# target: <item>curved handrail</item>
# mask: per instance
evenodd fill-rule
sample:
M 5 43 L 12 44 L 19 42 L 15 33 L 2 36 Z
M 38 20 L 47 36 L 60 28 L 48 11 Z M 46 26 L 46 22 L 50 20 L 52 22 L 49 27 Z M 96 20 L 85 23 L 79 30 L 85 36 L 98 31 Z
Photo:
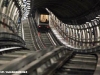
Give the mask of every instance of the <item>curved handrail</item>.
M 72 48 L 67 46 L 66 49 L 72 51 L 76 52 L 77 53 L 92 53 L 100 51 L 100 46 L 92 47 L 94 48 L 82 49 L 78 49 Z
M 19 36 L 15 34 L 11 33 L 1 32 L 0 35 L 0 41 L 4 41 L 2 42 L 7 41 L 12 41 L 19 42 L 25 45 L 25 41 Z
M 5 17 L 11 21 L 15 26 L 16 28 L 17 26 L 17 24 L 8 16 L 0 12 L 0 16 L 1 14 L 4 18 Z
M 32 72 L 32 73 L 38 73 L 37 69 L 38 70 L 38 68 L 42 68 L 41 66 L 43 65 L 47 65 L 46 63 L 47 63 L 47 61 L 50 62 L 50 65 L 45 68 L 43 68 L 44 69 L 48 68 L 49 66 L 52 66 L 54 64 L 58 62 L 59 62 L 59 60 L 61 60 L 61 58 L 63 58 L 63 60 L 68 59 L 74 53 L 71 51 L 71 52 L 69 52 L 65 48 L 64 46 L 61 46 L 61 47 L 57 48 L 43 55 L 43 56 L 40 57 L 40 58 L 38 58 L 36 60 L 33 61 L 24 67 L 22 67 L 23 68 L 17 69 L 18 71 L 27 71 L 28 73 L 31 73 Z M 60 61 L 60 63 L 59 64 L 57 64 L 57 67 L 59 67 L 63 63 L 63 61 Z M 13 75 L 24 75 L 21 72 L 20 74 L 13 74 Z M 38 55 L 38 53 L 37 54 Z M 67 57 L 66 56 L 67 55 Z M 54 62 L 56 62 L 54 63 Z M 30 65 L 32 65 L 30 66 Z M 31 69 L 31 68 L 33 68 Z M 33 58 L 33 57 L 32 57 Z M 64 57 L 65 57 L 65 58 Z M 55 59 L 54 59 L 55 58 Z M 36 71 L 37 71 L 37 72 Z
M 0 12 L 0 16 L 8 20 L 9 20 L 10 24 L 9 26 L 8 24 L 3 22 L 4 21 L 0 21 L 0 22 L 9 28 L 9 29 L 14 31 L 15 33 L 17 31 L 18 33 L 18 28 L 16 23 L 8 16 Z
M 1 21 L 0 22 L 0 23 L 4 25 L 10 29 L 8 30 L 10 30 L 14 33 L 15 32 L 13 28 L 14 27 L 12 27 Z
M 7 64 L 0 68 L 1 72 L 2 70 L 5 71 L 17 71 L 15 70 L 19 71 L 17 70 L 24 71 L 28 71 L 26 72 L 31 73 L 30 71 L 34 71 L 34 69 L 38 69 L 37 68 L 42 66 L 40 65 L 42 65 L 47 61 L 49 60 L 47 59 L 52 59 L 52 57 L 56 57 L 54 56 L 59 55 L 59 58 L 63 57 L 64 55 L 68 54 L 67 50 L 63 49 L 66 47 L 62 46 L 57 48 L 56 48 L 52 50 L 46 50 L 34 51 L 31 53 L 23 57 L 19 58 L 19 61 L 18 59 L 13 61 L 9 64 Z M 29 67 L 35 66 L 33 68 L 33 70 L 32 68 L 29 72 L 28 70 L 30 69 L 26 70 L 19 70 L 24 67 L 25 67 L 29 68 L 26 66 L 32 63 L 33 61 L 33 65 Z M 6 75 L 11 75 L 9 74 L 3 74 Z M 69 55 L 72 53 L 71 51 Z M 19 75 L 22 73 L 17 74 Z
M 0 42 L 0 49 L 12 47 L 17 47 L 26 48 L 26 46 L 20 43 L 8 42 L 4 43 L 6 42 Z
M 53 38 L 57 45 L 58 44 L 59 46 L 63 45 L 63 43 L 59 41 L 57 37 L 56 37 L 51 29 L 50 30 L 50 34 L 51 34 Z
M 63 31 L 52 18 L 50 19 L 55 23 L 56 23 L 54 26 L 58 28 L 59 28 L 60 31 L 66 36 L 70 39 L 77 42 L 82 43 L 91 43 L 89 44 L 94 43 L 100 43 L 100 41 L 99 36 L 98 38 L 97 36 L 95 39 L 98 39 L 99 41 L 94 41 L 94 38 L 86 38 L 87 39 L 80 38 L 82 39 L 78 38 L 74 37 L 76 36 L 72 37 L 74 36 L 70 36 Z M 96 24 L 96 26 L 97 26 L 97 25 Z M 91 40 L 93 41 L 90 41 Z
M 18 49 L 22 47 L 8 47 L 10 48 L 6 48 L 0 49 L 0 52 L 9 51 L 9 50 Z

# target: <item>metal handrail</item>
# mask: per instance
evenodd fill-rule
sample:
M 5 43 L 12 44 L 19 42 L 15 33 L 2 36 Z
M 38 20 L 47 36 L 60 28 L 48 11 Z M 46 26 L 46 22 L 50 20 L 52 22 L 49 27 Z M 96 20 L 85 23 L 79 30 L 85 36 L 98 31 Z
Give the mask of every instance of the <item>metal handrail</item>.
M 32 62 L 24 67 L 18 70 L 19 71 L 27 71 L 29 74 L 34 73 L 40 73 L 37 71 L 40 67 L 41 68 L 42 65 L 46 65 L 46 62 L 49 61 L 51 62 L 51 66 L 52 65 L 55 63 L 57 63 L 57 59 L 58 60 L 65 56 L 65 59 L 67 54 L 70 56 L 71 56 L 73 52 L 69 52 L 64 48 L 66 47 L 62 46 L 60 47 L 55 49 L 45 54 L 41 57 Z M 27 75 L 27 73 L 25 74 L 22 73 L 18 74 L 12 74 L 15 75 Z M 49 67 L 47 65 L 47 67 L 45 69 Z M 55 58 L 54 60 L 52 59 Z M 55 61 L 55 59 L 56 59 L 56 60 Z M 44 69 L 44 68 L 43 67 L 43 69 Z M 5 73 L 5 75 L 6 75 L 6 74 Z
M 68 53 L 67 50 L 64 50 L 65 47 L 63 46 L 56 48 L 52 50 L 45 50 L 33 51 L 33 52 L 29 54 L 24 56 L 17 59 L 16 59 L 10 63 L 2 66 L 0 67 L 0 71 L 17 71 L 18 70 L 23 71 L 19 69 L 22 69 L 23 67 L 27 67 L 27 65 L 28 65 L 34 62 L 34 64 L 30 67 L 34 66 L 36 67 L 32 67 L 34 68 L 30 70 L 33 71 L 33 70 L 38 68 L 39 66 L 43 64 L 43 62 L 45 62 L 49 59 L 56 55 L 60 55 L 58 56 L 61 57 L 67 53 Z M 9 73 L 10 74 L 5 73 L 2 75 L 12 75 Z M 24 70 L 24 71 L 28 71 L 29 72 L 28 70 Z M 18 74 L 19 75 L 22 73 Z
M 63 43 L 59 41 L 57 37 L 56 37 L 51 29 L 50 28 L 50 33 L 52 37 L 56 43 L 56 44 L 60 46 L 64 44 Z
M 9 24 L 5 23 L 2 21 L 0 22 L 6 24 L 5 26 L 6 26 L 11 30 L 15 31 L 16 32 L 17 31 L 18 33 L 18 28 L 16 23 L 8 16 L 0 12 L 0 16 L 8 20 L 10 20 L 8 21 L 12 24 L 8 25 Z
M 10 47 L 8 48 L 4 48 L 0 49 L 0 53 L 1 52 L 7 51 L 15 49 L 20 49 L 22 47 Z
M 54 26 L 59 28 L 62 33 L 72 40 L 73 40 L 77 42 L 83 43 L 100 43 L 100 37 L 90 38 L 86 39 L 88 38 L 84 39 L 81 39 L 83 38 L 79 39 L 81 38 L 75 38 L 77 37 L 70 36 L 64 32 L 63 31 L 62 29 L 61 31 L 61 27 L 60 29 L 58 25 L 55 26 L 54 24 Z M 94 41 L 94 39 L 98 39 L 98 41 Z M 52 17 L 51 20 L 57 24 L 55 21 L 53 21 Z M 81 40 L 81 41 L 80 42 L 80 40 Z M 91 40 L 93 41 L 90 41 Z M 87 41 L 88 42 L 86 42 L 86 41 Z
M 0 42 L 0 49 L 12 47 L 17 47 L 26 48 L 26 46 L 20 43 L 10 42 Z
M 10 40 L 11 41 L 12 40 L 18 42 L 19 42 L 25 45 L 25 41 L 19 36 L 15 34 L 11 33 L 1 32 L 0 35 L 0 41 L 5 41 Z
M 13 29 L 14 28 L 1 21 L 0 22 L 3 26 L 4 25 L 10 29 L 8 30 L 11 30 L 14 34 L 15 32 L 15 30 Z
M 100 46 L 93 47 L 93 48 L 82 49 L 76 48 L 78 49 L 72 48 L 67 46 L 66 49 L 72 51 L 76 52 L 77 53 L 83 53 L 81 54 L 87 53 L 85 54 L 89 53 L 92 53 L 100 51 Z
M 28 18 L 29 19 L 29 26 L 30 26 L 31 36 L 33 41 L 33 44 L 36 50 L 42 49 L 42 47 L 40 43 L 40 41 L 38 41 L 37 32 L 36 31 L 34 20 L 32 18 L 34 17 Z M 41 46 L 41 48 L 40 47 Z M 39 43 L 38 42 L 39 42 Z M 39 44 L 40 44 L 40 45 Z

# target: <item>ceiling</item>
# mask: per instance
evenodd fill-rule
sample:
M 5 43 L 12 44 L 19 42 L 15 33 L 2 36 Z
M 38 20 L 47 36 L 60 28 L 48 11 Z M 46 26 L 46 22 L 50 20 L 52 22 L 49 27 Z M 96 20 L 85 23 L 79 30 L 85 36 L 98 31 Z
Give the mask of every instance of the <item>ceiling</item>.
M 31 11 L 32 15 L 34 13 L 36 9 L 43 9 L 47 8 L 59 19 L 63 22 L 69 24 L 79 24 L 77 25 L 83 24 L 88 21 L 90 21 L 96 17 L 100 12 L 99 10 L 100 6 L 100 0 L 30 0 L 32 1 L 31 4 L 31 9 L 32 7 Z

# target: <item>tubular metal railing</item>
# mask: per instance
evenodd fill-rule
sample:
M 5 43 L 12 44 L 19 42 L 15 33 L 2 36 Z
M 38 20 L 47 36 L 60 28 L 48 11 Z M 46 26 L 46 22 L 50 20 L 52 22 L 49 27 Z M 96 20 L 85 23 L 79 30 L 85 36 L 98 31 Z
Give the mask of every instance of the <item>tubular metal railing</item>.
M 32 75 L 30 74 L 37 75 L 41 75 L 44 71 L 45 73 L 46 68 L 50 67 L 51 66 L 56 65 L 56 69 L 57 67 L 61 67 L 59 66 L 64 63 L 64 61 L 69 59 L 69 57 L 71 57 L 73 53 L 72 51 L 67 51 L 64 46 L 61 46 L 52 50 L 48 50 L 34 51 L 36 52 L 29 54 L 31 55 L 27 55 L 27 56 L 23 58 L 23 57 L 19 59 L 21 60 L 16 60 L 14 61 L 10 64 L 9 64 L 6 66 L 0 69 L 2 71 L 27 71 L 27 73 L 26 73 L 12 74 L 14 75 Z M 13 75 L 11 74 L 10 74 L 5 73 L 5 74 L 2 75 Z
M 1 32 L 0 35 L 0 41 L 14 41 L 19 42 L 25 45 L 25 41 L 19 36 L 15 34 L 11 33 Z
M 19 36 L 15 34 L 11 33 L 1 32 L 0 35 L 0 48 L 4 48 L 13 47 L 26 47 L 25 41 Z
M 4 19 L 5 19 L 5 20 L 7 23 L 9 20 L 9 24 L 8 24 L 2 21 L 0 21 L 0 23 L 3 23 L 1 24 L 7 26 L 10 30 L 14 32 L 18 32 L 17 24 L 8 16 L 0 12 L 0 16 Z
M 47 68 L 55 64 L 56 62 L 57 66 L 55 67 L 57 67 L 63 63 L 63 59 L 60 63 L 59 60 L 62 59 L 64 56 L 66 60 L 66 56 L 68 59 L 72 54 L 72 52 L 68 52 L 68 51 L 63 48 L 65 47 L 59 47 L 61 48 L 57 48 L 52 51 L 49 52 L 44 55 L 36 60 L 32 62 L 28 65 L 27 66 L 20 69 L 19 68 L 19 72 L 20 70 L 29 72 L 28 73 L 28 75 L 32 75 L 30 74 L 34 73 L 34 75 L 41 75 L 46 69 Z M 27 75 L 25 74 L 14 74 L 17 75 Z M 59 61 L 59 65 L 58 63 Z M 68 54 L 68 55 L 67 56 L 67 54 Z M 31 66 L 30 67 L 30 65 L 31 65 Z M 41 71 L 40 72 L 40 70 L 41 70 Z
M 66 47 L 67 50 L 69 50 L 73 51 L 77 53 L 83 53 L 81 54 L 87 53 L 85 54 L 90 53 L 94 53 L 100 51 L 100 46 L 96 46 L 96 47 L 84 49 L 77 49 L 69 47 Z

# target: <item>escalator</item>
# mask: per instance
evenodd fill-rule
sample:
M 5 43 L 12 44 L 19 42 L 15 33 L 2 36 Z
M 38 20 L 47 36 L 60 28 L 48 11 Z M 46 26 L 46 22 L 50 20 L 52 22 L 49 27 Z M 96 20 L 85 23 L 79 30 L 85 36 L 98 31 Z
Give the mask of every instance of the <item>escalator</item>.
M 73 51 L 68 51 L 66 47 L 61 48 L 53 48 L 49 49 L 51 45 L 52 46 L 59 46 L 60 44 L 55 37 L 52 36 L 54 36 L 51 31 L 43 33 L 41 32 L 40 31 L 39 35 L 37 31 L 35 31 L 36 29 L 32 29 L 35 27 L 31 27 L 27 26 L 29 25 L 26 21 L 23 23 L 24 31 L 25 40 L 26 42 L 26 46 L 25 45 L 23 41 L 21 39 L 14 41 L 15 43 L 17 42 L 21 44 L 17 45 L 18 49 L 16 49 L 16 48 L 10 51 L 5 52 L 1 52 L 0 65 L 1 66 L 0 69 L 1 71 L 4 70 L 6 71 L 7 70 L 22 71 L 20 70 L 28 71 L 28 74 L 24 74 L 27 75 L 93 75 L 96 68 L 97 63 L 97 59 L 96 55 L 92 54 L 78 54 L 71 52 Z M 23 50 L 24 46 L 28 48 L 32 50 L 25 49 L 24 48 Z M 17 75 L 25 75 L 20 73 L 21 74 L 14 74 Z M 48 48 L 48 50 L 46 50 L 42 48 Z M 34 30 L 35 32 L 33 34 L 32 30 Z M 11 43 L 11 39 L 15 38 L 14 37 L 9 40 Z M 17 64 L 18 66 L 15 69 L 15 67 Z M 23 45 L 22 47 L 20 46 L 19 48 L 19 45 Z M 41 41 L 42 45 L 39 44 Z M 41 49 L 43 50 L 39 50 L 38 51 L 37 49 Z M 32 19 L 31 21 L 31 26 L 32 24 Z M 30 28 L 32 28 L 31 30 L 30 32 Z M 37 50 L 35 52 L 34 50 Z M 20 61 L 20 62 L 18 61 L 19 59 Z M 45 47 L 41 47 L 42 46 L 43 46 Z M 55 40 L 53 39 L 55 38 Z M 40 70 L 41 68 L 41 72 Z M 7 75 L 6 73 L 5 75 Z M 9 75 L 11 75 L 10 73 Z
M 93 75 L 94 72 L 96 67 L 97 61 L 96 62 L 96 57 L 93 55 L 77 54 L 75 55 L 67 62 L 59 69 L 55 71 L 57 72 L 53 75 Z
M 40 33 L 40 38 L 45 47 L 47 47 L 47 48 L 54 45 L 50 37 L 48 32 L 44 33 Z
M 51 30 L 51 29 L 47 32 L 38 32 L 37 29 L 37 25 L 35 21 L 32 17 L 29 18 L 31 29 L 32 27 L 32 32 L 34 36 L 35 42 L 36 40 L 37 45 L 39 45 L 41 49 L 48 48 L 52 46 L 61 46 L 61 45 L 60 41 L 59 44 L 57 38 L 55 38 Z
M 44 48 L 42 42 L 39 40 L 36 27 L 34 23 L 34 20 L 32 18 L 28 18 L 30 27 L 30 30 L 32 34 L 32 38 L 34 42 L 35 49 L 38 50 L 43 50 Z
M 55 65 L 53 66 L 48 67 L 45 71 L 46 72 L 42 72 L 44 73 L 40 75 L 86 75 L 84 74 L 89 75 L 93 75 L 96 68 L 97 63 L 97 59 L 96 55 L 88 54 L 73 54 L 75 55 L 71 55 L 73 56 L 68 60 L 61 66 L 58 68 L 54 69 L 55 67 Z M 38 37 L 38 40 L 42 42 L 42 43 L 45 48 L 50 48 L 48 47 L 57 45 L 59 46 L 60 45 L 62 45 L 62 44 L 58 42 L 58 41 L 54 36 L 52 33 L 51 31 L 43 33 L 44 32 L 39 32 L 38 34 L 37 30 L 35 34 L 37 33 Z M 54 41 L 52 37 L 54 37 L 55 39 Z M 34 22 L 33 25 L 34 26 L 35 26 Z M 32 21 L 32 20 L 30 17 L 31 21 Z M 36 26 L 35 29 L 36 31 Z M 56 39 L 56 43 L 55 41 Z M 38 75 L 37 73 L 36 75 Z M 52 71 L 53 70 L 55 71 Z
M 50 32 L 52 31 L 46 32 L 45 33 L 39 32 L 37 30 L 37 26 L 35 22 L 31 16 L 29 19 L 32 35 L 33 36 L 35 37 L 33 37 L 35 44 L 39 50 L 42 50 L 46 48 L 50 48 L 51 46 L 54 47 L 58 45 L 55 43 L 54 37 L 53 39 Z
M 69 60 L 64 63 L 66 64 L 63 64 L 60 68 L 56 69 L 54 73 L 53 74 L 49 74 L 50 72 L 46 75 L 93 75 L 96 68 L 97 62 L 97 57 L 95 55 L 85 54 L 74 54 Z M 44 73 L 43 75 L 45 75 Z
M 20 71 L 22 70 L 25 69 L 25 71 L 28 71 L 28 73 L 24 74 L 19 73 L 19 74 L 15 74 L 15 75 L 93 75 L 97 65 L 97 56 L 93 54 L 76 54 L 76 53 L 69 52 L 65 47 L 61 49 L 58 48 L 53 50 L 52 49 L 48 49 L 48 50 L 33 51 L 33 50 L 29 50 L 25 48 L 25 44 L 24 44 L 24 41 L 19 37 L 16 35 L 9 34 L 9 37 L 7 33 L 3 33 L 0 41 L 2 43 L 2 42 L 8 42 L 8 43 L 6 43 L 6 46 L 5 47 L 7 46 L 7 47 L 10 46 L 9 48 L 12 48 L 12 49 L 9 49 L 9 50 L 6 48 L 5 49 L 3 48 L 3 49 L 0 49 L 2 51 L 0 52 L 0 71 Z M 46 47 L 49 47 L 52 46 L 52 44 L 48 35 L 48 33 L 41 33 L 40 36 L 41 37 L 42 41 Z M 19 44 L 19 45 L 15 45 L 13 44 L 13 47 L 11 47 L 11 45 L 12 45 L 11 42 L 16 43 L 16 44 Z M 6 74 L 3 73 L 2 75 L 13 75 L 13 74 L 10 74 L 10 73 L 8 74 L 6 73 Z M 42 72 L 39 69 L 41 68 L 41 69 L 45 69 Z M 58 62 L 59 64 L 62 64 L 59 68 Z M 8 39 L 4 39 L 4 38 L 8 38 Z M 21 44 L 22 45 L 22 47 L 21 46 L 19 46 Z M 66 62 L 65 59 L 67 59 Z M 62 64 L 63 61 L 64 63 Z M 11 45 L 9 45 L 10 43 Z M 44 71 L 46 72 L 44 73 Z M 36 72 L 36 74 L 34 74 Z M 60 60 L 60 63 L 59 63 Z M 2 38 L 2 37 L 4 37 Z M 19 44 L 19 43 L 21 43 Z M 14 46 L 16 46 L 14 47 Z M 67 57 L 67 56 L 69 56 Z M 62 60 L 62 59 L 64 59 Z M 19 61 L 21 61 L 19 62 Z M 30 65 L 32 65 L 30 66 Z M 33 71 L 33 70 L 35 70 Z M 34 72 L 34 71 L 36 71 Z M 54 72 L 52 73 L 52 72 Z M 8 45 L 7 44 L 8 44 Z M 5 50 L 5 51 L 4 51 Z M 23 59 L 24 58 L 24 59 Z M 58 58 L 59 58 L 59 59 Z M 64 60 L 64 61 L 63 60 Z M 65 62 L 64 61 L 65 61 Z M 25 67 L 25 68 L 24 68 Z M 30 67 L 30 68 L 29 67 Z M 26 70 L 27 69 L 27 70 Z
M 23 24 L 24 34 L 26 45 L 30 50 L 36 50 L 36 48 L 34 44 L 32 39 L 32 35 L 30 29 L 28 21 L 28 19 L 27 19 L 23 21 Z

